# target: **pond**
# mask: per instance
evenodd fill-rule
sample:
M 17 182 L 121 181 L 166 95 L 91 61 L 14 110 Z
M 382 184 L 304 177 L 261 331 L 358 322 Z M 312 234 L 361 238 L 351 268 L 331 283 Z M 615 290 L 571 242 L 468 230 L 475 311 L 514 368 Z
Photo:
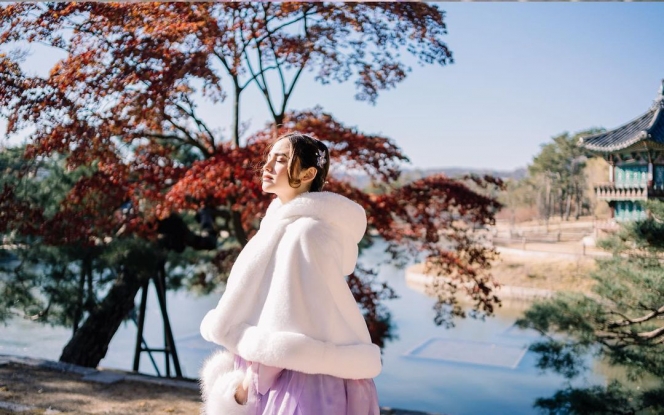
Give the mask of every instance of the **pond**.
M 386 344 L 383 355 L 383 372 L 375 379 L 381 406 L 409 409 L 444 414 L 536 414 L 533 404 L 537 397 L 548 397 L 567 383 L 564 378 L 549 372 L 541 373 L 535 366 L 536 356 L 527 350 L 527 346 L 538 338 L 536 334 L 514 328 L 514 322 L 528 305 L 521 302 L 506 303 L 495 316 L 484 321 L 469 319 L 459 320 L 454 328 L 448 329 L 434 325 L 432 306 L 435 300 L 405 285 L 404 270 L 384 265 L 379 272 L 380 278 L 389 282 L 401 298 L 387 302 L 396 326 L 396 339 Z M 167 301 L 178 353 L 184 377 L 195 377 L 205 357 L 214 350 L 214 345 L 205 342 L 199 335 L 199 323 L 207 311 L 217 305 L 219 294 L 201 297 L 185 292 L 170 292 Z M 63 347 L 72 333 L 69 329 L 39 325 L 25 320 L 14 319 L 6 327 L 0 326 L 0 354 L 12 354 L 57 360 Z M 136 327 L 132 321 L 122 325 L 110 345 L 107 356 L 99 364 L 104 367 L 131 370 L 135 345 Z M 151 290 L 148 303 L 145 337 L 150 347 L 161 347 L 163 343 L 162 327 L 156 297 Z M 595 363 L 593 372 L 575 381 L 575 385 L 604 383 L 603 368 Z M 381 259 L 381 246 L 377 244 L 365 253 L 361 260 L 364 264 Z M 145 373 L 156 374 L 145 352 L 141 357 L 140 370 Z M 158 366 L 163 370 L 163 355 L 155 354 Z

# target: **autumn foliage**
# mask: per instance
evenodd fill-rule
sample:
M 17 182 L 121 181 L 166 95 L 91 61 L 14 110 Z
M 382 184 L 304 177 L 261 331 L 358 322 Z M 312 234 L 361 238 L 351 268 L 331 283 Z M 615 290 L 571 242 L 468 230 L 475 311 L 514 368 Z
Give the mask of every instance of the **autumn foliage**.
M 463 313 L 453 293 L 460 286 L 474 299 L 476 309 L 490 314 L 498 301 L 492 290 L 495 285 L 488 272 L 488 262 L 496 253 L 484 240 L 482 227 L 492 224 L 499 205 L 491 194 L 503 184 L 493 177 L 453 179 L 437 175 L 407 184 L 398 183 L 402 165 L 409 160 L 390 138 L 363 133 L 339 121 L 319 107 L 302 111 L 289 110 L 288 102 L 304 69 L 315 71 L 315 79 L 323 84 L 355 79 L 357 98 L 374 104 L 380 91 L 397 86 L 410 69 L 398 59 L 398 50 L 405 49 L 424 64 L 449 64 L 453 57 L 441 37 L 447 32 L 442 13 L 436 6 L 420 3 L 160 3 L 156 4 L 72 3 L 19 3 L 1 8 L 0 45 L 19 45 L 13 51 L 0 55 L 0 106 L 7 120 L 9 135 L 31 130 L 24 158 L 36 161 L 63 154 L 66 172 L 81 173 L 52 212 L 20 196 L 10 182 L 0 191 L 0 233 L 37 237 L 40 244 L 103 248 L 121 238 L 138 238 L 159 251 L 211 251 L 217 253 L 208 261 L 217 268 L 213 279 L 192 275 L 190 285 L 213 286 L 227 274 L 239 249 L 251 238 L 273 195 L 262 193 L 258 176 L 268 140 L 283 131 L 300 130 L 322 139 L 330 148 L 331 164 L 367 174 L 375 192 L 365 192 L 343 178 L 331 177 L 325 189 L 342 194 L 363 205 L 369 216 L 365 245 L 379 237 L 387 242 L 388 262 L 404 263 L 419 255 L 438 263 L 449 277 L 437 289 L 440 323 Z M 375 343 L 382 344 L 389 335 L 389 315 L 381 302 L 394 294 L 370 269 L 358 269 L 348 277 L 349 287 L 364 310 Z M 247 136 L 243 146 L 239 107 L 243 92 L 252 85 L 262 92 L 273 119 L 264 129 Z M 21 68 L 22 42 L 39 42 L 67 53 L 44 78 L 27 74 Z M 216 103 L 232 100 L 233 123 L 229 137 L 213 130 L 198 112 L 201 99 Z M 129 283 L 144 275 L 128 266 L 110 284 L 132 302 L 140 284 Z M 80 360 L 73 353 L 62 360 L 94 364 L 95 359 Z M 278 87 L 268 88 L 268 72 L 278 76 Z M 84 329 L 95 315 L 95 309 L 89 307 Z M 68 349 L 84 340 L 74 336 Z M 27 172 L 14 172 L 23 179 Z

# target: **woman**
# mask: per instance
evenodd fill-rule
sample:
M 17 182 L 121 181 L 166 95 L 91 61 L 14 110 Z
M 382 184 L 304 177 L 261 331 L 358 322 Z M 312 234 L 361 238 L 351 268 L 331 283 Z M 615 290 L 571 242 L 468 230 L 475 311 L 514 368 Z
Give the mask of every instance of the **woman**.
M 272 143 L 263 169 L 262 186 L 264 191 L 276 195 L 269 206 L 257 232 L 243 249 L 232 268 L 225 291 L 216 308 L 207 313 L 201 324 L 202 337 L 226 348 L 205 361 L 201 374 L 204 414 L 211 415 L 255 414 L 273 415 L 379 415 L 379 410 L 375 385 L 372 379 L 381 371 L 380 349 L 372 343 L 365 322 L 344 278 L 354 270 L 358 253 L 357 245 L 366 231 L 366 213 L 360 205 L 339 194 L 322 191 L 329 168 L 329 150 L 321 141 L 301 133 L 291 133 L 279 137 Z

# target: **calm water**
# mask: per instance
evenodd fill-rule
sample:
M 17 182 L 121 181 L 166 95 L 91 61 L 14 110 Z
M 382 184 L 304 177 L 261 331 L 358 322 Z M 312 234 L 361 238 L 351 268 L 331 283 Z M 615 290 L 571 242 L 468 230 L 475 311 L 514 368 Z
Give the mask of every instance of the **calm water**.
M 525 414 L 536 413 L 532 406 L 536 398 L 550 396 L 566 383 L 562 377 L 549 373 L 542 374 L 534 366 L 536 356 L 529 352 L 525 353 L 515 368 L 500 367 L 476 363 L 467 363 L 417 358 L 405 355 L 433 338 L 440 339 L 439 343 L 451 342 L 468 342 L 468 351 L 481 346 L 490 354 L 493 347 L 505 347 L 513 349 L 526 346 L 538 338 L 532 334 L 520 331 L 512 326 L 525 307 L 525 304 L 508 304 L 499 310 L 498 315 L 483 322 L 471 319 L 460 320 L 455 328 L 449 329 L 435 326 L 433 322 L 432 299 L 406 286 L 403 271 L 384 265 L 379 275 L 390 283 L 401 298 L 386 303 L 392 312 L 398 338 L 384 348 L 382 373 L 375 379 L 381 406 L 385 406 L 447 414 Z M 169 311 L 183 374 L 195 378 L 204 358 L 214 350 L 214 345 L 205 342 L 198 333 L 199 324 L 205 313 L 216 305 L 220 295 L 198 297 L 184 292 L 168 293 Z M 21 320 L 13 320 L 7 327 L 0 326 L 0 354 L 13 354 L 57 360 L 71 333 L 69 329 L 44 326 Z M 136 331 L 134 323 L 123 324 L 111 343 L 107 357 L 101 361 L 100 366 L 131 370 Z M 162 328 L 156 296 L 151 292 L 144 336 L 151 347 L 163 346 Z M 598 383 L 603 382 L 599 367 L 585 379 L 577 380 L 575 384 Z M 141 356 L 141 372 L 155 374 L 146 353 Z M 361 261 L 367 263 L 378 258 L 380 246 L 375 246 Z M 155 357 L 161 371 L 163 367 L 163 356 L 156 353 Z M 474 351 L 468 356 L 471 360 L 484 352 Z

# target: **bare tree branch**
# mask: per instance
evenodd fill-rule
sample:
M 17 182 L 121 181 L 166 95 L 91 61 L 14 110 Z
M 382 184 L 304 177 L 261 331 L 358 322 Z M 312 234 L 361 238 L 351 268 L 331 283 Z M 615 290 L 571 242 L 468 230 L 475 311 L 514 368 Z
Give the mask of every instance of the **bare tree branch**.
M 186 114 L 189 115 L 196 124 L 200 132 L 208 136 L 208 143 L 213 152 L 215 148 L 214 135 L 207 126 L 200 118 L 196 116 L 194 106 L 189 96 L 185 95 L 183 99 L 189 107 L 189 112 L 180 104 L 175 104 L 175 106 Z

